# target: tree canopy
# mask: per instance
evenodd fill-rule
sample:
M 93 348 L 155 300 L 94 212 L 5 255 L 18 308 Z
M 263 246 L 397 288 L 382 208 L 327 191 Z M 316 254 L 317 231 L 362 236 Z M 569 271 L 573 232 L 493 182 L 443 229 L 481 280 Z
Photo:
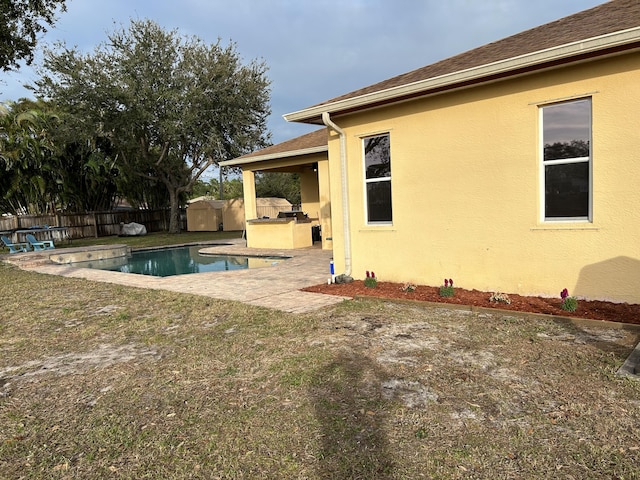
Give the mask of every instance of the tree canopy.
M 57 110 L 52 104 L 42 101 L 23 100 L 0 105 L 0 211 L 18 214 L 52 213 L 58 210 L 80 212 L 112 209 L 116 196 L 117 188 L 114 164 L 115 155 L 111 143 L 106 139 L 97 135 L 82 136 L 73 126 L 73 119 Z
M 261 172 L 256 175 L 255 184 L 256 182 L 256 195 L 259 197 L 270 197 L 285 198 L 294 205 L 298 205 L 301 203 L 300 188 L 300 179 L 299 174 L 295 173 L 277 172 L 265 173 Z
M 19 68 L 19 61 L 24 60 L 29 66 L 33 60 L 33 52 L 36 46 L 38 34 L 46 32 L 47 26 L 52 26 L 55 21 L 55 14 L 58 7 L 62 11 L 66 11 L 65 0 L 1 0 L 0 5 L 0 66 L 4 72 Z
M 301 203 L 300 182 L 300 176 L 298 173 L 276 172 L 257 172 L 255 179 L 256 197 L 271 197 L 284 198 L 294 205 L 298 205 Z M 191 199 L 203 196 L 220 199 L 220 183 L 218 179 L 213 178 L 206 182 L 202 180 L 198 180 L 193 187 L 189 198 Z M 223 180 L 223 199 L 238 198 L 243 197 L 243 184 L 241 179 L 236 177 Z
M 208 46 L 196 37 L 182 37 L 175 31 L 165 31 L 153 21 L 132 21 L 127 31 L 123 29 L 110 34 L 107 42 L 100 45 L 91 53 L 84 54 L 63 44 L 47 50 L 40 80 L 36 81 L 34 89 L 38 95 L 53 100 L 58 107 L 78 120 L 75 127 L 109 140 L 117 154 L 117 166 L 124 178 L 129 178 L 130 189 L 135 190 L 135 178 L 162 186 L 167 194 L 171 210 L 169 231 L 177 233 L 180 201 L 206 169 L 220 161 L 231 159 L 269 144 L 266 122 L 269 112 L 269 81 L 266 76 L 267 67 L 263 62 L 253 61 L 243 65 L 234 43 L 224 46 L 219 42 Z
M 213 178 L 206 182 L 200 179 L 195 183 L 189 196 L 190 200 L 202 196 L 218 199 L 220 199 L 220 183 L 218 179 Z M 227 179 L 223 179 L 222 188 L 222 199 L 242 198 L 243 194 L 243 186 L 241 178 L 229 178 Z
M 46 211 L 51 203 L 50 186 L 54 181 L 51 170 L 47 166 L 56 149 L 50 134 L 50 127 L 57 121 L 57 117 L 49 111 L 37 108 L 30 102 L 24 102 L 17 104 L 1 106 L 0 113 L 0 184 L 1 191 L 0 205 L 3 211 L 9 211 L 17 213 L 41 213 Z

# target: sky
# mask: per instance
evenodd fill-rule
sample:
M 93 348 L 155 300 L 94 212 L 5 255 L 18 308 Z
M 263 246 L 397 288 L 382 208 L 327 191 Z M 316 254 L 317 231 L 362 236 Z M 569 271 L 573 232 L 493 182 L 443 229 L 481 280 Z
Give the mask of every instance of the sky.
M 60 41 L 90 53 L 114 31 L 128 28 L 131 20 L 151 19 L 167 30 L 175 30 L 186 36 L 196 36 L 208 43 L 215 43 L 219 38 L 224 46 L 233 41 L 245 63 L 255 60 L 264 61 L 269 69 L 267 75 L 271 82 L 271 114 L 268 123 L 273 143 L 278 143 L 319 128 L 314 126 L 286 122 L 281 116 L 491 42 L 600 4 L 606 0 L 232 0 L 67 0 L 67 11 L 59 13 L 57 22 L 40 40 L 39 47 Z M 33 67 L 22 67 L 18 72 L 0 73 L 0 102 L 33 96 L 22 85 L 38 79 Z M 42 55 L 36 55 L 36 64 Z

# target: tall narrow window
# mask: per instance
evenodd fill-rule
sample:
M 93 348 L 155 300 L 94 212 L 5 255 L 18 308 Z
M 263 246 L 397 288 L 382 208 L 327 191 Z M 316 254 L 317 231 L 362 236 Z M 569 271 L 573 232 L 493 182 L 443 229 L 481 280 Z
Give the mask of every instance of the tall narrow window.
M 585 99 L 542 107 L 543 149 L 544 213 L 544 220 L 591 220 L 591 99 Z
M 363 139 L 364 147 L 365 180 L 366 192 L 367 222 L 371 224 L 379 223 L 383 223 L 387 224 L 392 222 L 391 185 L 390 140 L 389 134 L 385 134 L 369 137 Z

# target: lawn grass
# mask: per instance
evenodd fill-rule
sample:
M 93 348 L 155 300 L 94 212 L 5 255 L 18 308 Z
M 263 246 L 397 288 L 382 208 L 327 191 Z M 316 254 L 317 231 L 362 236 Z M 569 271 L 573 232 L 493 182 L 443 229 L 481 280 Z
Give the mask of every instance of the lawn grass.
M 157 247 L 194 243 L 206 243 L 228 239 L 241 238 L 242 232 L 238 231 L 233 231 L 229 232 L 219 231 L 217 232 L 183 232 L 176 234 L 170 234 L 166 232 L 156 232 L 141 236 L 110 236 L 106 237 L 74 239 L 69 244 L 61 243 L 57 244 L 55 248 L 81 247 L 99 245 L 125 244 L 135 248 Z
M 373 300 L 350 301 L 314 313 L 297 315 L 204 297 L 37 274 L 0 263 L 0 299 L 0 479 L 83 478 L 329 479 L 504 478 L 637 478 L 640 461 L 640 383 L 614 374 L 640 338 L 636 330 L 579 328 L 548 321 L 527 321 L 515 315 L 473 313 Z

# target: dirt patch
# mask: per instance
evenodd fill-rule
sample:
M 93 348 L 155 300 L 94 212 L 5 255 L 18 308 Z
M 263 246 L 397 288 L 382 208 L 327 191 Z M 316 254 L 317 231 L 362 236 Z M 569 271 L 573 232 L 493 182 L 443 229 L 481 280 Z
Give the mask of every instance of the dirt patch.
M 417 286 L 414 291 L 405 291 L 402 284 L 387 282 L 378 282 L 377 287 L 373 288 L 365 287 L 363 281 L 355 281 L 347 284 L 326 284 L 308 287 L 305 291 L 350 297 L 362 296 L 453 304 L 541 314 L 636 324 L 640 324 L 640 304 L 616 303 L 601 301 L 594 301 L 578 300 L 578 309 L 574 312 L 562 311 L 560 298 L 551 298 L 524 296 L 513 294 L 508 294 L 511 304 L 489 301 L 492 293 L 475 290 L 468 290 L 456 287 L 454 297 L 440 297 L 438 287 L 422 286 Z
M 0 380 L 3 386 L 17 379 L 27 380 L 34 379 L 42 375 L 70 375 L 84 373 L 93 369 L 105 368 L 118 363 L 128 362 L 140 358 L 153 358 L 157 360 L 160 356 L 156 350 L 130 345 L 123 345 L 119 346 L 103 344 L 91 351 L 70 353 L 29 361 L 20 365 L 10 366 L 0 370 Z
M 640 383 L 615 374 L 640 339 L 639 330 L 610 324 L 586 325 L 495 310 L 456 309 L 423 302 L 374 301 L 359 298 L 300 315 L 193 295 L 36 274 L 0 264 L 2 307 L 0 333 L 0 470 L 2 478 L 276 478 L 280 479 L 375 478 L 478 478 L 636 478 L 640 457 Z M 33 293 L 25 302 L 24 292 Z

